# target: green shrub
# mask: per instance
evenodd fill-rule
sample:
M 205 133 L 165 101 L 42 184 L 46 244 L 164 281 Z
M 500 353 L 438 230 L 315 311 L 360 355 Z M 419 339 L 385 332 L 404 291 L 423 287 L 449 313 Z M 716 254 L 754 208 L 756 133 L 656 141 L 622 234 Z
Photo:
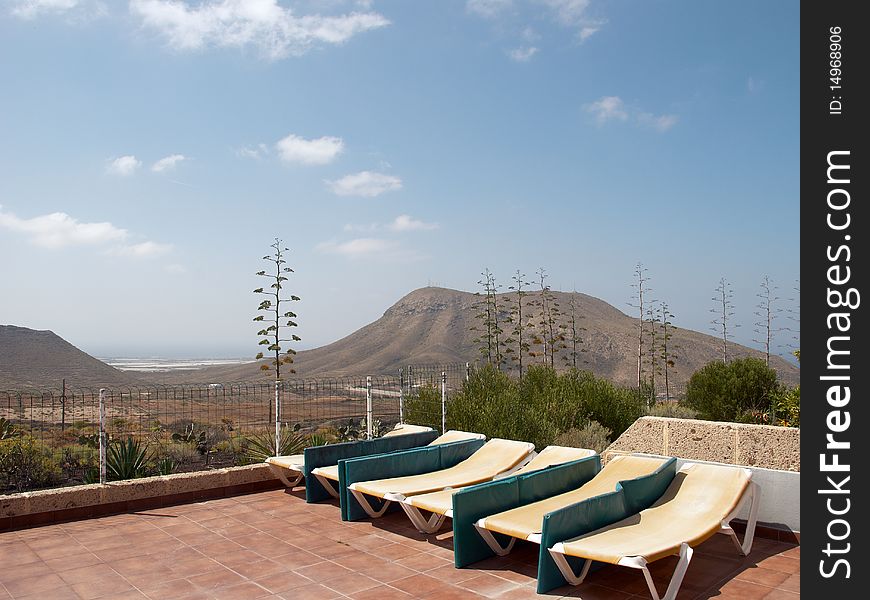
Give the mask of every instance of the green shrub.
M 442 425 L 441 416 L 441 392 L 438 387 L 430 385 L 417 387 L 404 401 L 404 419 L 406 423 L 423 426 L 427 426 L 440 431 Z
M 750 357 L 735 360 L 727 364 L 720 361 L 711 362 L 693 374 L 687 386 L 685 404 L 698 412 L 700 416 L 706 419 L 718 421 L 735 421 L 747 414 L 769 412 L 771 401 L 778 388 L 776 372 L 769 368 L 763 360 Z
M 0 441 L 0 491 L 20 492 L 53 486 L 58 480 L 60 475 L 60 470 L 53 460 L 50 449 L 28 437 L 14 437 Z
M 662 403 L 658 403 L 649 409 L 648 414 L 651 416 L 676 418 L 687 419 L 698 419 L 698 412 L 681 403 L 673 402 L 666 402 Z
M 522 380 L 512 378 L 490 366 L 486 366 L 472 374 L 459 394 L 450 400 L 447 419 L 450 428 L 479 432 L 489 436 L 531 441 L 540 449 L 552 442 L 558 432 L 585 428 L 590 421 L 595 421 L 608 430 L 610 437 L 618 436 L 638 418 L 644 414 L 647 400 L 645 394 L 636 390 L 618 387 L 588 372 L 572 369 L 559 374 L 546 365 L 531 365 Z
M 4 440 L 9 439 L 20 436 L 21 432 L 17 430 L 17 429 L 11 422 L 4 418 L 0 417 L 0 440 Z
M 170 459 L 175 464 L 179 466 L 187 465 L 199 462 L 202 459 L 200 453 L 193 447 L 187 444 L 181 443 L 168 443 L 158 447 L 155 452 L 157 460 Z
M 800 427 L 800 385 L 790 389 L 782 388 L 774 395 L 772 405 L 773 420 L 775 425 L 790 427 Z
M 592 449 L 600 453 L 606 449 L 610 444 L 612 432 L 596 421 L 590 421 L 587 425 L 581 428 L 572 428 L 560 434 L 553 440 L 553 444 L 563 446 Z

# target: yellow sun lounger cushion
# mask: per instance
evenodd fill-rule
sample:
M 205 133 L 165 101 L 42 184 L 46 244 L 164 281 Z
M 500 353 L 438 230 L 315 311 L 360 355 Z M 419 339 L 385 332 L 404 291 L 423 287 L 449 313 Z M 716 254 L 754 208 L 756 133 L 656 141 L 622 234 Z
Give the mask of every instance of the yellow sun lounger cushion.
M 649 508 L 612 525 L 563 543 L 564 554 L 615 564 L 626 557 L 643 557 L 648 563 L 676 553 L 684 542 L 693 548 L 719 531 L 723 522 L 737 507 L 750 483 L 751 474 L 746 469 L 707 464 L 694 464 L 689 469 L 678 472 L 663 496 Z
M 596 454 L 595 450 L 555 446 L 548 446 L 538 454 L 527 464 L 510 475 L 519 475 L 538 470 L 551 466 L 585 458 Z M 413 496 L 406 499 L 405 502 L 420 509 L 435 513 L 444 515 L 452 510 L 452 497 L 460 488 L 451 489 Z
M 525 540 L 531 535 L 541 533 L 543 518 L 545 514 L 601 494 L 613 491 L 619 481 L 631 479 L 652 473 L 668 460 L 661 458 L 627 455 L 614 457 L 596 476 L 581 487 L 571 491 L 487 517 L 480 524 L 487 530 Z
M 409 424 L 399 423 L 391 430 L 383 435 L 383 437 L 387 437 L 391 436 L 430 431 L 433 429 L 426 426 L 413 425 Z
M 283 468 L 301 472 L 304 462 L 304 454 L 296 454 L 294 455 L 290 455 L 271 457 L 266 458 L 265 462 L 268 464 Z
M 468 458 L 450 468 L 423 474 L 354 483 L 348 488 L 359 493 L 381 498 L 388 494 L 408 496 L 442 490 L 446 488 L 462 487 L 491 480 L 497 475 L 515 467 L 528 457 L 535 447 L 532 443 L 498 439 L 491 439 Z
M 470 433 L 466 432 L 451 430 L 440 436 L 427 445 L 430 446 L 449 443 L 466 440 L 479 439 L 484 438 L 483 434 Z M 339 481 L 339 469 L 338 465 L 332 465 L 317 468 L 312 471 L 315 475 L 337 482 Z M 403 425 L 397 425 L 397 429 L 393 430 L 384 436 L 395 435 L 400 435 L 422 431 L 426 431 L 431 428 L 426 427 Z M 407 429 L 409 428 L 418 428 L 416 429 Z

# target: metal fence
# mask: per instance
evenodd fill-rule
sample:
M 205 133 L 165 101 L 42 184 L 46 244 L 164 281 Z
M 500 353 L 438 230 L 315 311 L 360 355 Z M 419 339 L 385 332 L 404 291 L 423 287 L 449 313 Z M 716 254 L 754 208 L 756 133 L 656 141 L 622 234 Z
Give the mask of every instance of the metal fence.
M 410 365 L 393 376 L 350 377 L 288 380 L 277 384 L 273 382 L 194 385 L 163 385 L 95 390 L 65 389 L 61 392 L 0 391 L 0 439 L 9 443 L 0 444 L 0 493 L 106 480 L 107 463 L 131 458 L 117 455 L 123 443 L 132 441 L 141 455 L 141 473 L 184 472 L 246 464 L 257 461 L 257 449 L 264 445 L 278 448 L 283 437 L 319 435 L 322 441 L 381 435 L 399 421 L 431 424 L 440 430 L 445 423 L 447 398 L 460 388 L 468 372 L 467 365 L 424 366 Z M 413 410 L 406 412 L 406 399 Z

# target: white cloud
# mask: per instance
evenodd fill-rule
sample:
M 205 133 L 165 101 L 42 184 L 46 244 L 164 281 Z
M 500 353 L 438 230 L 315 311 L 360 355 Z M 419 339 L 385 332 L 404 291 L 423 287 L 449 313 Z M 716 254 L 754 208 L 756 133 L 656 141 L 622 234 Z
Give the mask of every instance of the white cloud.
M 438 229 L 439 225 L 436 223 L 427 223 L 413 218 L 409 215 L 401 215 L 388 225 L 389 229 L 396 232 L 401 232 Z
M 403 186 L 400 178 L 382 173 L 367 171 L 363 171 L 358 173 L 347 175 L 337 180 L 325 182 L 335 194 L 342 196 L 353 196 L 374 197 L 386 192 L 400 190 Z
M 143 164 L 134 155 L 127 155 L 112 159 L 107 168 L 107 172 L 121 176 L 128 176 L 133 174 Z
M 600 30 L 601 26 L 599 25 L 592 26 L 585 26 L 580 29 L 579 36 L 580 41 L 582 42 L 584 41 Z
M 540 50 L 536 47 L 532 46 L 526 46 L 513 49 L 508 52 L 509 57 L 516 62 L 529 62 L 534 55 Z
M 211 46 L 238 48 L 253 46 L 267 59 L 274 60 L 291 56 L 300 56 L 319 44 L 343 44 L 357 34 L 389 25 L 390 21 L 377 12 L 356 12 L 334 16 L 313 15 L 295 16 L 290 8 L 284 8 L 275 0 L 206 0 L 193 6 L 182 0 L 130 0 L 130 11 L 141 19 L 144 25 L 160 33 L 173 48 L 180 50 L 196 50 Z
M 665 132 L 672 128 L 677 122 L 679 118 L 675 115 L 653 115 L 649 113 L 639 113 L 637 117 L 639 122 L 644 125 L 652 128 L 660 132 Z
M 129 236 L 127 230 L 115 226 L 108 222 L 82 223 L 62 211 L 26 219 L 22 219 L 11 213 L 3 212 L 0 205 L 0 227 L 29 236 L 31 241 L 37 245 L 53 249 L 76 245 L 92 245 L 123 241 Z
M 18 0 L 12 2 L 13 6 L 11 10 L 11 14 L 23 19 L 33 19 L 43 14 L 50 14 L 48 13 L 60 14 L 64 13 L 74 8 L 78 5 L 78 0 Z
M 605 96 L 598 100 L 585 106 L 585 110 L 593 115 L 599 125 L 603 125 L 609 121 L 616 120 L 624 121 L 628 119 L 628 114 L 625 109 L 623 101 L 618 96 Z
M 287 162 L 308 165 L 322 165 L 330 163 L 344 150 L 344 143 L 341 138 L 326 136 L 314 139 L 307 139 L 291 134 L 275 144 L 275 146 L 281 159 Z
M 255 159 L 259 159 L 269 154 L 269 149 L 265 144 L 261 143 L 254 147 L 248 146 L 241 148 L 237 151 L 237 155 L 241 157 Z
M 471 13 L 487 18 L 495 18 L 512 7 L 512 0 L 467 0 L 466 5 L 466 10 Z
M 381 256 L 390 253 L 395 250 L 397 246 L 396 242 L 378 238 L 359 238 L 340 243 L 332 241 L 322 243 L 317 245 L 316 249 L 324 253 L 335 254 L 351 258 L 358 258 L 376 256 Z
M 174 154 L 165 157 L 155 162 L 150 169 L 155 172 L 161 172 L 174 169 L 177 164 L 187 159 L 185 156 L 180 154 Z
M 368 224 L 345 224 L 343 227 L 343 231 L 348 232 L 372 232 L 377 231 L 381 226 L 377 223 L 370 223 Z
M 161 256 L 170 252 L 174 247 L 170 244 L 164 244 L 151 241 L 146 241 L 140 243 L 123 246 L 113 249 L 109 253 L 113 255 L 136 258 L 151 258 Z
M 590 4 L 590 0 L 538 0 L 543 4 L 552 10 L 555 14 L 557 21 L 561 24 L 569 27 L 582 25 L 586 20 L 585 14 Z
M 667 131 L 677 124 L 678 116 L 670 114 L 657 115 L 626 106 L 622 99 L 616 96 L 605 96 L 594 102 L 584 106 L 584 110 L 594 116 L 597 124 L 601 126 L 611 121 L 631 121 L 635 124 L 650 128 L 662 133 Z

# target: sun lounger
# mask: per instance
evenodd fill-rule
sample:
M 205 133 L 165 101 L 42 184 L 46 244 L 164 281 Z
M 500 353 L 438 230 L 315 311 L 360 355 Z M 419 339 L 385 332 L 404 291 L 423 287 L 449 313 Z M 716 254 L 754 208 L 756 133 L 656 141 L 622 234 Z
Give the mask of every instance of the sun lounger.
M 660 599 L 647 566 L 650 562 L 672 555 L 679 555 L 679 560 L 663 600 L 673 600 L 677 594 L 692 557 L 692 548 L 717 533 L 727 534 L 744 556 L 751 550 L 757 517 L 760 489 L 751 479 L 752 470 L 711 464 L 688 464 L 678 472 L 662 496 L 649 508 L 604 527 L 554 545 L 549 551 L 562 574 L 569 583 L 576 585 L 584 581 L 593 560 L 642 570 L 653 600 Z M 746 502 L 751 503 L 744 542 L 739 541 L 730 523 Z M 597 498 L 603 510 L 608 510 L 607 505 L 621 502 L 617 494 Z M 585 560 L 578 576 L 568 561 L 568 556 Z
M 339 464 L 317 467 L 312 469 L 311 474 L 315 476 L 321 485 L 335 498 L 340 498 L 340 487 Z M 431 441 L 427 446 L 434 446 L 468 440 L 476 440 L 484 438 L 483 434 L 472 433 L 453 430 L 450 430 Z M 398 433 L 394 430 L 382 437 L 389 437 L 391 434 L 395 436 L 411 433 L 418 433 L 418 431 L 407 431 L 404 433 Z M 418 428 L 424 431 L 432 431 L 431 427 L 421 428 L 418 426 L 408 426 L 406 425 L 402 427 Z
M 446 518 L 452 518 L 452 498 L 461 488 L 450 488 L 444 490 L 407 497 L 401 503 L 402 508 L 418 530 L 424 533 L 433 533 L 439 530 Z M 513 477 L 547 468 L 554 465 L 566 463 L 596 455 L 595 450 L 555 446 L 548 446 L 534 457 L 526 465 L 512 473 Z M 421 510 L 432 513 L 428 520 L 422 516 Z
M 479 483 L 489 481 L 501 474 L 514 472 L 534 457 L 534 445 L 530 443 L 498 439 L 492 439 L 466 459 L 448 468 L 401 477 L 351 483 L 348 487 L 354 498 L 370 517 L 381 517 L 392 501 L 400 502 L 410 496 L 473 485 Z M 384 501 L 379 509 L 374 509 L 369 501 L 369 497 Z
M 304 476 L 304 454 L 295 454 L 282 456 L 270 457 L 265 460 L 265 463 L 269 465 L 271 471 L 280 479 L 283 484 L 289 488 L 293 488 L 301 482 Z M 429 427 L 399 423 L 382 437 L 385 437 L 415 433 L 433 432 L 433 429 Z
M 516 539 L 526 540 L 540 545 L 538 567 L 538 592 L 545 592 L 566 583 L 547 549 L 559 542 L 614 522 L 649 506 L 660 497 L 672 480 L 676 471 L 676 458 L 625 456 L 615 458 L 602 470 L 599 456 L 595 456 L 500 481 L 495 481 L 459 491 L 453 498 L 454 563 L 458 569 L 494 555 L 505 555 L 511 550 Z M 588 511 L 589 499 L 618 489 L 622 500 L 620 512 L 600 514 Z
M 517 539 L 540 543 L 543 520 L 546 514 L 575 503 L 606 493 L 614 491 L 620 481 L 631 479 L 652 473 L 664 464 L 667 459 L 638 456 L 617 456 L 608 463 L 595 477 L 576 489 L 480 519 L 473 525 L 484 540 L 497 555 L 503 556 L 509 553 Z M 511 536 L 507 546 L 500 545 L 493 533 Z

